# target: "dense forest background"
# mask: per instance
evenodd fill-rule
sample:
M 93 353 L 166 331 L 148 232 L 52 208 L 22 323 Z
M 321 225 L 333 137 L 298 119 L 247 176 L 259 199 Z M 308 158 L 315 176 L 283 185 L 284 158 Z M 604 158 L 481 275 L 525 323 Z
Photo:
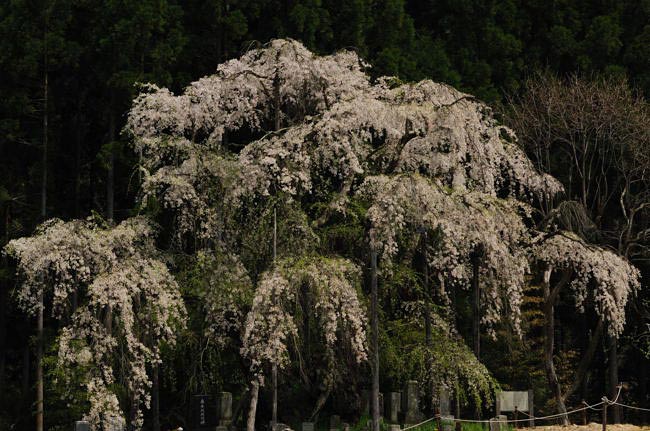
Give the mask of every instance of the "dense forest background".
M 474 0 L 299 0 L 187 1 L 151 0 L 131 1 L 57 0 L 34 1 L 14 0 L 0 4 L 0 247 L 15 237 L 29 235 L 38 223 L 49 217 L 82 218 L 94 212 L 118 221 L 132 214 L 138 189 L 137 160 L 121 133 L 139 82 L 152 82 L 178 91 L 191 82 L 216 70 L 217 65 L 275 37 L 295 38 L 317 53 L 329 53 L 342 48 L 354 49 L 372 65 L 373 76 L 395 75 L 406 82 L 428 78 L 452 85 L 494 105 L 499 111 L 507 112 L 507 97 L 520 95 L 528 78 L 538 73 L 624 79 L 634 91 L 650 96 L 650 0 L 623 0 L 486 1 Z M 32 429 L 34 390 L 34 321 L 18 311 L 11 298 L 15 269 L 5 256 L 0 267 L 0 429 L 15 423 L 19 429 Z M 540 315 L 535 306 L 540 294 L 533 289 L 526 301 L 529 334 L 523 343 L 509 333 L 493 342 L 486 338 L 480 357 L 504 388 L 536 389 L 541 410 L 551 409 L 540 356 Z M 647 314 L 643 293 L 629 305 L 628 327 L 618 346 L 619 380 L 630 382 L 626 389 L 628 399 L 647 407 L 648 360 L 645 345 Z M 575 318 L 572 307 L 559 308 L 557 344 L 560 378 L 569 381 L 573 378 L 579 353 L 586 348 L 585 336 L 590 316 Z M 579 397 L 595 400 L 608 391 L 608 343 L 602 342 Z M 46 386 L 49 423 L 68 420 L 65 402 L 56 398 L 57 387 Z M 238 390 L 224 385 L 223 376 L 214 375 L 191 388 L 198 391 Z M 471 340 L 471 305 L 459 303 L 459 329 Z M 177 388 L 184 374 L 165 376 L 169 388 Z M 46 322 L 46 339 L 53 343 L 57 329 Z M 223 358 L 212 358 L 215 372 L 225 363 Z M 176 363 L 180 368 L 193 366 L 182 359 Z M 639 414 L 626 420 L 642 420 Z

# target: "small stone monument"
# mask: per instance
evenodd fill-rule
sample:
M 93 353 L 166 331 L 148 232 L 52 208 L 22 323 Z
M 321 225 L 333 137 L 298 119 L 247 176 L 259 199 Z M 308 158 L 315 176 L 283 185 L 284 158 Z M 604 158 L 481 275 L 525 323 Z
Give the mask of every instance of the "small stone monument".
M 84 420 L 80 421 L 76 421 L 75 424 L 74 430 L 77 431 L 90 431 L 90 423 L 87 421 L 82 421 Z
M 214 397 L 207 395 L 194 395 L 192 398 L 191 419 L 192 431 L 207 430 L 217 425 Z
M 441 386 L 439 390 L 439 398 L 440 412 L 441 416 L 447 416 L 451 415 L 451 407 L 449 390 L 445 387 Z
M 489 423 L 490 431 L 507 431 L 508 429 L 507 416 L 503 415 L 499 415 L 494 418 L 491 418 Z
M 442 430 L 443 431 L 454 431 L 455 425 L 454 416 L 452 415 L 441 415 L 440 422 Z
M 315 426 L 314 422 L 302 422 L 301 431 L 313 431 L 315 430 Z
M 330 418 L 330 431 L 337 430 L 339 430 L 341 425 L 341 419 L 339 415 L 332 415 Z
M 218 425 L 226 427 L 232 423 L 232 394 L 229 392 L 221 392 L 217 398 L 217 407 L 216 411 L 218 423 Z
M 419 409 L 419 391 L 418 382 L 414 380 L 410 380 L 406 383 L 402 398 L 402 406 L 404 414 L 404 423 L 410 425 L 418 423 L 424 419 L 424 415 Z
M 386 405 L 385 417 L 389 422 L 396 423 L 399 421 L 399 414 L 401 410 L 401 394 L 398 392 L 388 392 L 388 399 Z

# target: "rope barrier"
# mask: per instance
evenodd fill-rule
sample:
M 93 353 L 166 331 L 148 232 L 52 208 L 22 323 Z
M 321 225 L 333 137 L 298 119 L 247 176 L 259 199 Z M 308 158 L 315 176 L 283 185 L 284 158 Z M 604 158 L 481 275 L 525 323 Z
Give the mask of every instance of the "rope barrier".
M 454 418 L 452 422 L 471 423 L 508 423 L 529 422 L 532 420 L 547 420 L 560 418 L 589 409 L 596 411 L 602 411 L 602 408 L 597 409 L 596 407 L 607 404 L 608 406 L 615 405 L 631 409 L 650 412 L 650 409 L 627 405 L 618 402 L 621 393 L 622 387 L 620 384 L 618 387 L 618 392 L 613 402 L 603 395 L 602 401 L 590 405 L 583 401 L 584 407 L 577 408 L 566 412 L 567 413 L 561 413 L 539 417 L 532 416 L 522 411 L 517 411 L 524 414 L 529 417 L 525 419 L 505 419 L 477 420 Z M 419 427 L 434 420 L 441 419 L 441 415 L 435 415 L 435 416 L 427 419 L 417 424 L 403 428 L 402 431 L 405 431 Z
M 584 401 L 582 401 L 583 404 L 590 409 L 596 411 L 602 411 L 602 408 L 597 409 L 590 406 Z
M 650 409 L 648 408 L 644 408 L 633 406 L 628 405 L 620 403 L 615 403 L 615 405 L 635 410 L 644 411 L 650 412 Z
M 530 416 L 526 419 L 509 419 L 503 420 L 499 419 L 483 420 L 477 420 L 454 418 L 453 422 L 474 423 L 506 423 L 529 422 L 532 420 L 543 420 L 554 419 L 585 410 L 588 408 L 595 407 L 603 404 L 606 402 L 602 401 L 601 402 L 572 410 L 565 413 L 559 413 L 557 414 L 539 417 L 534 416 Z M 437 415 L 419 423 L 402 429 L 404 431 L 418 427 L 424 424 L 442 417 Z

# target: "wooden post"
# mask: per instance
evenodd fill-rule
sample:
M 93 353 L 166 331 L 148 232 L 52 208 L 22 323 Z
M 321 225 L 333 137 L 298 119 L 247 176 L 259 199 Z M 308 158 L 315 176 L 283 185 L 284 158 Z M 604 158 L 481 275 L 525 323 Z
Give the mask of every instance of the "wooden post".
M 603 397 L 604 405 L 603 403 L 602 412 L 602 431 L 606 431 L 607 427 L 607 415 L 608 401 L 606 397 Z
M 520 426 L 519 422 L 517 422 L 518 418 L 518 408 L 516 405 L 514 408 L 514 418 L 515 428 L 517 428 L 517 430 Z
M 587 411 L 585 408 L 582 412 L 583 425 L 587 425 Z M 587 406 L 587 404 L 585 400 L 582 400 L 582 404 L 585 406 Z
M 437 406 L 434 411 L 436 420 L 437 426 L 438 431 L 442 431 L 441 417 L 440 412 L 440 410 Z
M 531 388 L 528 391 L 528 404 L 529 410 L 528 412 L 530 416 L 529 426 L 533 428 L 535 427 L 534 412 L 534 392 Z

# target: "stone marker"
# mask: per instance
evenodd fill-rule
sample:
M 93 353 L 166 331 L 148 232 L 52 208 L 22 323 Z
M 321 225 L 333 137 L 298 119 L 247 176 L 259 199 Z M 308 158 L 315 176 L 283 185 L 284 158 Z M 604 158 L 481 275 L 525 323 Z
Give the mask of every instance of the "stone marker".
M 341 425 L 341 419 L 339 415 L 332 415 L 330 418 L 330 430 L 339 430 Z
M 77 431 L 90 431 L 90 423 L 87 421 L 76 421 L 74 430 Z
M 314 422 L 302 422 L 301 431 L 313 431 L 315 430 L 315 426 Z
M 442 429 L 442 431 L 454 431 L 455 425 L 454 416 L 452 415 L 441 415 L 440 421 Z
M 389 424 L 388 427 L 388 431 L 400 431 L 401 429 L 400 425 L 398 424 Z
M 419 411 L 419 391 L 418 382 L 414 380 L 410 380 L 406 383 L 402 398 L 402 406 L 404 414 L 404 423 L 410 425 L 418 423 L 424 419 L 424 415 Z
M 385 418 L 390 422 L 397 423 L 399 420 L 399 414 L 401 410 L 401 394 L 398 392 L 388 392 L 388 399 L 386 404 Z
M 451 407 L 449 390 L 445 387 L 441 386 L 439 390 L 439 394 L 440 414 L 443 416 L 447 416 L 451 415 Z
M 489 427 L 490 425 L 490 431 L 508 431 L 507 415 L 499 415 L 494 418 L 492 418 L 491 417 Z
M 194 395 L 192 399 L 191 420 L 191 427 L 192 431 L 197 430 L 202 430 L 212 428 L 217 425 L 214 397 L 207 395 Z
M 219 426 L 229 426 L 232 422 L 232 394 L 229 392 L 221 392 L 217 397 L 217 404 L 216 413 Z

